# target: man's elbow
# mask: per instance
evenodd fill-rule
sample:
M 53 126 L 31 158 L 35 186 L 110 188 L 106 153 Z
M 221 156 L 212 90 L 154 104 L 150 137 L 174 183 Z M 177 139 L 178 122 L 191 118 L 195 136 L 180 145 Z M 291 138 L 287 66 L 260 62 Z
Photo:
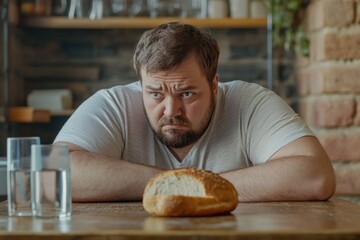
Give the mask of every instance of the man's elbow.
M 317 181 L 317 183 L 313 185 L 316 186 L 314 190 L 314 196 L 315 200 L 327 200 L 332 197 L 335 193 L 336 187 L 336 180 L 335 175 L 332 171 L 331 173 L 325 174 L 315 181 Z

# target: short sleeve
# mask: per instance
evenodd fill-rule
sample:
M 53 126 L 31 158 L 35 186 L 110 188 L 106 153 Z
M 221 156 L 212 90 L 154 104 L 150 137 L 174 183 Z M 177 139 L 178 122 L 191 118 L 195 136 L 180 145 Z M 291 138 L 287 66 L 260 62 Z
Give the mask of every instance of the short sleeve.
M 275 153 L 283 147 L 293 141 L 301 137 L 310 135 L 314 137 L 313 133 L 302 120 L 285 101 L 273 92 L 264 88 L 260 88 L 252 93 L 252 98 L 243 114 L 245 114 L 246 132 L 246 147 L 249 157 L 253 164 L 260 164 L 265 162 Z
M 100 90 L 84 102 L 79 107 L 68 120 L 62 128 L 54 141 L 54 142 L 65 141 L 79 146 L 86 149 L 91 152 L 95 152 L 113 157 L 120 158 L 124 146 L 123 135 L 123 130 L 120 124 L 122 116 L 121 108 L 116 101 L 113 100 L 114 96 L 107 90 Z

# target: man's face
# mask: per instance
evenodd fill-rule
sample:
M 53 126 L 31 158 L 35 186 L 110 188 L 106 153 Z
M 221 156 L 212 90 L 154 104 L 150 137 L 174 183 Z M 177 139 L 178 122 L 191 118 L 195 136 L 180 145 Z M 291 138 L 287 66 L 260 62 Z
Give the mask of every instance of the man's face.
M 141 72 L 142 77 L 143 99 L 146 115 L 151 126 L 157 137 L 162 143 L 171 148 L 181 148 L 195 143 L 203 134 L 206 130 L 211 118 L 212 113 L 214 109 L 218 86 L 218 77 L 216 76 L 211 87 L 210 87 L 207 79 L 202 73 L 198 64 L 194 57 L 189 57 L 183 63 L 173 70 L 164 72 L 146 73 L 144 67 Z

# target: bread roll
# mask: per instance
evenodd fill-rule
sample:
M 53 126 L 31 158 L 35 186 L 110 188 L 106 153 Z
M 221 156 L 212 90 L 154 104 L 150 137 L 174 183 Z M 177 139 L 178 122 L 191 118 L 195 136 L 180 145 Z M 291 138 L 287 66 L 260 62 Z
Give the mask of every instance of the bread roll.
M 230 182 L 218 175 L 210 171 L 185 168 L 164 171 L 155 176 L 147 183 L 143 196 L 143 208 L 149 213 L 158 216 L 170 216 L 174 217 L 191 216 L 202 216 L 228 213 L 235 209 L 238 203 L 238 196 L 234 187 Z

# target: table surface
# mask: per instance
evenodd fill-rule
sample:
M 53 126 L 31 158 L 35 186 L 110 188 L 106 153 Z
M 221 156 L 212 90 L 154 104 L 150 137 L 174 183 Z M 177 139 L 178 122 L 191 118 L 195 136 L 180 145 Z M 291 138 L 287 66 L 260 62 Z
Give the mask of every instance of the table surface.
M 239 203 L 238 207 L 230 214 L 226 215 L 205 217 L 186 218 L 169 218 L 152 216 L 144 211 L 141 202 L 93 203 L 74 203 L 71 217 L 65 219 L 24 217 L 7 217 L 7 202 L 0 203 L 0 240 L 5 239 L 47 239 L 166 239 L 296 239 L 360 239 L 360 206 L 346 201 L 334 198 L 328 201 L 298 202 Z

